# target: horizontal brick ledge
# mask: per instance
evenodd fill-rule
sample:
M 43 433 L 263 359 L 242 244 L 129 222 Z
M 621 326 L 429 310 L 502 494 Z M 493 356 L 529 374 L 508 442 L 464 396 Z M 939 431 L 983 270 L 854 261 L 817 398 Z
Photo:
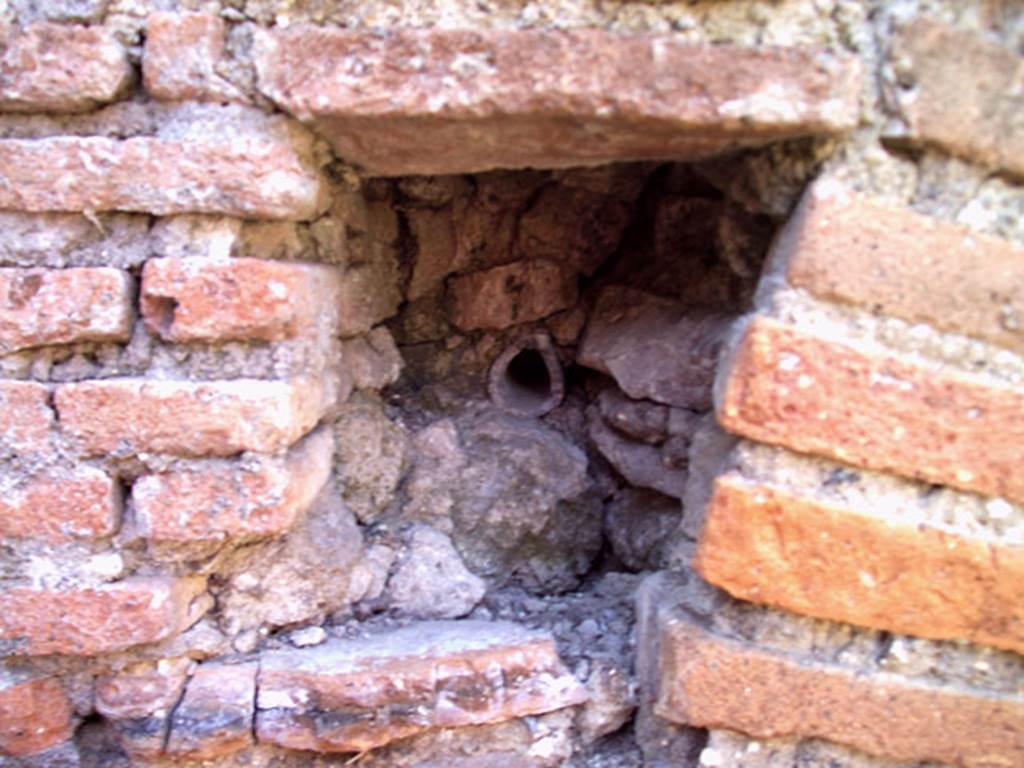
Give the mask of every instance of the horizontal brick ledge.
M 56 678 L 37 677 L 0 687 L 0 755 L 21 756 L 41 752 L 70 738 L 73 732 L 72 707 L 66 691 Z
M 205 578 L 186 578 L 140 577 L 98 587 L 87 587 L 56 591 L 26 587 L 13 587 L 0 593 L 0 643 L 10 655 L 27 656 L 58 654 L 86 656 L 122 650 L 137 645 L 156 642 L 185 629 L 194 617 L 190 615 L 191 602 L 205 589 Z
M 55 395 L 61 430 L 83 455 L 124 454 L 152 452 L 186 456 L 230 456 L 246 450 L 273 454 L 290 446 L 317 424 L 327 405 L 324 382 L 305 378 L 291 381 L 240 380 L 199 382 L 129 379 L 96 380 L 59 386 Z
M 191 213 L 221 214 L 241 217 L 301 220 L 318 216 L 326 201 L 326 188 L 310 156 L 309 139 L 277 124 L 277 128 L 224 138 L 216 135 L 181 139 L 142 136 L 124 139 L 62 136 L 37 139 L 0 139 L 0 176 L 7 181 L 0 189 L 0 208 L 28 212 L 128 211 L 164 215 Z
M 109 31 L 101 28 L 45 23 L 34 23 L 20 30 L 12 25 L 0 29 L 0 112 L 11 111 L 68 112 L 88 110 L 117 98 L 131 83 L 133 73 L 124 49 Z
M 750 438 L 868 468 L 891 471 L 904 476 L 1024 502 L 1024 476 L 1020 471 L 1021 446 L 1024 442 L 1024 393 L 1012 387 L 954 372 L 933 370 L 890 353 L 860 348 L 853 341 L 819 336 L 765 317 L 757 317 L 747 325 L 728 362 L 719 369 L 718 418 L 727 430 Z
M 1018 697 L 991 696 L 935 687 L 902 679 L 867 679 L 840 668 L 803 664 L 785 657 L 714 636 L 693 624 L 680 621 L 665 628 L 662 659 L 662 687 L 655 710 L 661 717 L 702 727 L 726 727 L 760 737 L 792 736 L 829 739 L 873 754 L 905 760 L 935 760 L 979 768 L 999 764 L 1012 765 L 1024 760 L 1024 705 Z
M 551 167 L 645 159 L 690 159 L 753 143 L 803 135 L 835 133 L 851 128 L 857 121 L 860 74 L 857 62 L 806 48 L 746 48 L 686 44 L 669 35 L 618 35 L 597 30 L 551 31 L 521 30 L 401 30 L 388 33 L 295 26 L 257 33 L 254 52 L 260 90 L 280 106 L 304 120 L 314 120 L 341 156 L 372 173 L 385 175 L 462 173 L 501 167 Z
M 849 193 L 834 183 L 819 183 L 812 187 L 776 245 L 775 258 L 782 259 L 789 282 L 827 300 L 835 300 L 870 307 L 875 311 L 914 322 L 924 321 L 941 329 L 976 337 L 1019 351 L 1024 350 L 1024 249 L 1004 239 L 974 232 L 965 226 L 922 215 L 907 208 Z
M 1024 700 L 1020 696 L 938 684 L 894 674 L 864 675 L 859 670 L 830 663 L 818 663 L 722 636 L 702 626 L 688 611 L 673 604 L 672 596 L 663 592 L 672 582 L 651 589 L 647 583 L 641 610 L 648 614 L 639 641 L 638 653 L 646 659 L 656 715 L 671 721 L 692 726 L 736 730 L 757 738 L 825 739 L 885 758 L 922 762 L 934 761 L 970 768 L 1018 765 L 1024 761 Z
M 695 566 L 707 580 L 740 599 L 782 607 L 802 614 L 934 639 L 967 639 L 1024 654 L 1024 611 L 1018 594 L 1024 581 L 1024 546 L 1002 545 L 993 540 L 936 529 L 898 519 L 888 519 L 884 506 L 858 508 L 813 497 L 813 491 L 797 492 L 730 473 L 716 479 L 700 541 Z
M 59 270 L 0 268 L 0 354 L 40 346 L 81 342 L 128 341 L 134 317 L 132 306 L 133 282 L 127 272 L 110 268 L 75 268 Z
M 244 465 L 202 467 L 140 477 L 134 484 L 132 494 L 136 522 L 142 535 L 157 541 L 219 540 L 226 538 L 250 538 L 284 533 L 307 508 L 328 479 L 334 447 L 331 433 L 322 428 L 296 446 L 283 458 L 261 457 Z
M 584 702 L 586 691 L 562 665 L 550 636 L 503 622 L 450 621 L 420 623 L 379 637 L 331 643 L 316 649 L 268 653 L 261 658 L 257 702 L 257 739 L 289 748 L 329 752 L 360 752 L 433 728 L 481 724 L 547 712 Z

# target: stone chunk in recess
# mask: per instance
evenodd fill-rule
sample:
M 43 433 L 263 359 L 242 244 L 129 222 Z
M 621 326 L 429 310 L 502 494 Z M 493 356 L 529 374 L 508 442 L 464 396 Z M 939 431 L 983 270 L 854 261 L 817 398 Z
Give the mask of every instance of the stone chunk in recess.
M 672 301 L 624 287 L 613 286 L 602 292 L 588 322 L 577 357 L 579 363 L 612 376 L 626 394 L 635 399 L 647 399 L 669 405 L 696 410 L 710 410 L 712 403 L 712 388 L 720 349 L 734 320 L 732 316 L 689 309 Z
M 268 652 L 262 656 L 258 682 L 256 739 L 288 748 L 328 752 L 362 752 L 430 729 L 482 724 L 539 714 L 583 703 L 587 696 L 581 684 L 564 667 L 549 635 L 505 622 L 445 621 L 414 624 L 386 635 L 350 640 L 336 640 L 313 649 Z
M 313 121 L 343 159 L 377 175 L 444 174 L 475 172 L 494 168 L 565 167 L 644 159 L 693 159 L 741 147 L 790 137 L 843 132 L 857 121 L 860 73 L 857 63 L 815 49 L 692 45 L 666 34 L 620 35 L 599 30 L 427 29 L 381 32 L 296 25 L 255 32 L 254 57 L 261 92 L 300 120 Z
M 449 279 L 449 295 L 452 322 L 462 330 L 488 329 L 499 330 L 515 325 L 540 319 L 573 306 L 577 300 L 577 281 L 575 272 L 560 264 L 543 259 L 521 261 Z

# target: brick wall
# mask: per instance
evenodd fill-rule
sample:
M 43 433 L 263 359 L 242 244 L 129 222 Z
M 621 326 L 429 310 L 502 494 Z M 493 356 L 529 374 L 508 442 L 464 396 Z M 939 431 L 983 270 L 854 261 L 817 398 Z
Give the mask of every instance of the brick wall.
M 1024 764 L 1024 197 L 1020 184 L 1024 14 L 1003 4 L 748 3 L 535 4 L 487 10 L 472 4 L 204 4 L 202 10 L 110 2 L 21 3 L 0 12 L 0 727 L 0 766 L 270 765 L 459 766 L 1010 766 Z

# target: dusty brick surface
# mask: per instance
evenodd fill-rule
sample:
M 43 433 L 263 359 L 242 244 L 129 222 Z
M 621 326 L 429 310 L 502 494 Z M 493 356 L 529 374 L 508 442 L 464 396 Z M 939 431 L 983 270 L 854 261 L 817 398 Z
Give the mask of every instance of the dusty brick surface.
M 142 65 L 144 88 L 156 98 L 163 100 L 194 101 L 247 101 L 240 89 L 218 73 L 217 68 L 224 54 L 226 25 L 220 17 L 207 13 L 176 13 L 158 12 L 150 15 L 147 22 L 145 46 Z
M 254 54 L 261 92 L 301 119 L 313 119 L 341 156 L 377 175 L 468 173 L 492 168 L 569 166 L 631 159 L 700 157 L 741 145 L 794 136 L 842 131 L 856 123 L 859 71 L 855 64 L 812 50 L 688 45 L 669 35 L 617 35 L 595 30 L 397 30 L 386 33 L 300 26 L 257 32 Z
M 135 137 L 121 140 L 98 136 L 0 140 L 0 175 L 8 181 L 0 191 L 0 208 L 32 212 L 61 211 L 69 212 L 122 210 L 163 215 L 190 213 L 226 214 L 239 217 L 301 220 L 315 216 L 323 208 L 323 182 L 311 158 L 310 138 L 294 126 L 269 118 L 257 121 L 253 117 L 244 128 L 241 121 L 230 131 L 224 128 L 189 138 Z
M 252 340 L 275 341 L 309 333 L 319 318 L 336 315 L 340 277 L 338 270 L 326 266 L 283 263 L 248 258 L 214 259 L 197 257 L 154 259 L 148 261 L 143 271 L 141 294 L 141 308 L 148 330 L 166 339 L 177 342 L 200 340 Z
M 84 465 L 67 470 L 51 469 L 29 476 L 20 482 L 1 485 L 4 491 L 0 498 L 0 536 L 19 538 L 36 538 L 56 542 L 79 538 L 96 538 L 113 534 L 119 524 L 122 502 L 119 488 L 112 478 L 101 470 Z
M 979 689 L 939 685 L 899 675 L 867 676 L 837 664 L 813 663 L 785 653 L 765 650 L 744 641 L 725 638 L 705 628 L 685 610 L 672 605 L 671 597 L 647 585 L 642 600 L 648 603 L 640 609 L 653 617 L 643 621 L 639 653 L 650 653 L 655 680 L 654 713 L 667 720 L 702 727 L 731 729 L 758 738 L 790 737 L 827 739 L 868 753 L 897 760 L 932 761 L 973 768 L 1018 764 L 1024 757 L 1024 703 L 1019 695 L 993 693 Z
M 15 452 L 44 452 L 51 448 L 51 431 L 55 422 L 54 413 L 49 404 L 49 390 L 44 386 L 36 383 L 16 381 L 0 381 L 0 445 Z
M 172 757 L 188 759 L 212 759 L 233 753 L 253 743 L 253 722 L 255 705 L 257 664 L 251 662 L 233 665 L 212 663 L 201 664 L 189 680 L 184 697 L 173 713 L 166 752 Z
M 907 139 L 915 143 L 933 146 L 988 167 L 1002 168 L 1016 175 L 1024 175 L 1024 92 L 1019 85 L 1024 73 L 1024 57 L 978 33 L 956 29 L 936 20 L 919 16 L 897 28 L 891 45 L 897 76 L 895 98 L 907 125 Z
M 130 275 L 122 270 L 107 268 L 79 268 L 62 270 L 0 269 L 0 352 L 9 352 L 32 347 L 90 341 L 125 341 L 130 337 L 133 318 L 133 285 Z
M 563 266 L 551 261 L 538 259 L 510 264 L 453 278 L 449 284 L 452 322 L 463 330 L 488 329 L 502 329 L 513 325 L 540 319 L 574 305 L 577 299 L 577 279 L 575 273 Z
M 0 642 L 10 654 L 22 656 L 61 654 L 85 656 L 125 649 L 139 644 L 156 642 L 184 629 L 190 620 L 189 611 L 191 601 L 205 589 L 205 578 L 139 577 L 100 587 L 54 591 L 29 587 L 12 587 L 0 593 Z
M 718 478 L 708 507 L 695 566 L 708 580 L 741 599 L 778 606 L 798 613 L 935 639 L 966 639 L 1024 653 L 1024 609 L 1019 600 L 1019 585 L 1024 582 L 1024 547 L 929 527 L 906 520 L 890 519 L 883 508 L 856 508 L 745 478 L 734 472 Z
M 0 27 L 0 112 L 11 111 L 66 112 L 87 110 L 115 99 L 131 84 L 132 72 L 125 51 L 109 31 L 99 27 L 70 26 L 43 22 L 32 24 L 21 30 L 13 26 Z
M 56 678 L 34 678 L 0 688 L 0 755 L 19 756 L 43 751 L 70 738 L 73 732 L 72 707 L 65 690 Z
M 313 649 L 265 654 L 261 661 L 257 702 L 257 739 L 289 748 L 333 752 L 360 752 L 433 728 L 487 723 L 551 711 L 584 702 L 587 694 L 562 665 L 550 637 L 511 624 L 467 621 L 420 623 L 378 638 L 333 643 Z
M 1020 447 L 1024 439 L 1024 394 L 1015 388 L 947 370 L 938 372 L 890 354 L 858 347 L 851 341 L 817 336 L 767 318 L 757 318 L 746 327 L 729 363 L 720 370 L 719 421 L 727 430 L 763 442 L 767 442 L 869 468 L 892 471 L 903 476 L 1024 501 L 1024 479 L 1019 471 Z
M 788 281 L 822 298 L 870 307 L 877 312 L 980 338 L 1019 351 L 1024 350 L 1024 249 L 1003 239 L 974 232 L 964 226 L 928 217 L 904 208 L 846 192 L 834 185 L 818 185 L 808 192 L 777 245 L 775 257 L 783 261 Z
M 125 379 L 86 382 L 63 385 L 56 390 L 55 398 L 61 429 L 78 449 L 89 455 L 146 451 L 188 456 L 229 456 L 245 450 L 273 453 L 288 447 L 316 425 L 325 407 L 322 383 L 304 379 L 291 382 L 240 379 L 231 381 L 191 382 Z
M 187 658 L 162 660 L 157 664 L 144 665 L 140 668 L 97 677 L 95 685 L 95 710 L 111 722 L 123 750 L 132 758 L 151 758 L 163 752 L 168 733 L 171 714 L 181 698 L 190 662 Z
M 307 438 L 282 458 L 261 457 L 255 461 L 233 466 L 218 466 L 143 476 L 135 482 L 132 492 L 135 520 L 141 533 L 148 538 L 163 541 L 211 540 L 278 535 L 288 530 L 314 499 L 329 477 L 334 446 L 332 437 L 328 430 L 320 430 Z

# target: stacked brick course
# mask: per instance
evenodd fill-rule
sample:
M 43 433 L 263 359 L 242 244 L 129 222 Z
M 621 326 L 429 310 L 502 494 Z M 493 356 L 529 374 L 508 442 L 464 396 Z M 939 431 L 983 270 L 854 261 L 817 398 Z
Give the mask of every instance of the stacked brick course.
M 1024 233 L 984 210 L 982 192 L 1020 203 L 1021 55 L 964 22 L 835 9 L 833 15 L 751 1 L 770 20 L 810 13 L 828 34 L 788 40 L 770 24 L 754 33 L 718 7 L 689 36 L 681 3 L 651 4 L 653 32 L 587 23 L 365 28 L 361 19 L 268 17 L 255 10 L 110 12 L 39 21 L 32 11 L 0 31 L 0 755 L 0 766 L 172 765 L 571 766 L 696 765 L 1024 765 Z M 902 192 L 904 175 L 929 183 L 915 162 L 975 181 L 956 215 Z M 487 400 L 485 383 L 544 401 L 543 419 Z M 608 625 L 538 617 L 595 598 Z M 614 624 L 637 592 L 636 627 Z M 782 221 L 761 272 L 761 245 Z

